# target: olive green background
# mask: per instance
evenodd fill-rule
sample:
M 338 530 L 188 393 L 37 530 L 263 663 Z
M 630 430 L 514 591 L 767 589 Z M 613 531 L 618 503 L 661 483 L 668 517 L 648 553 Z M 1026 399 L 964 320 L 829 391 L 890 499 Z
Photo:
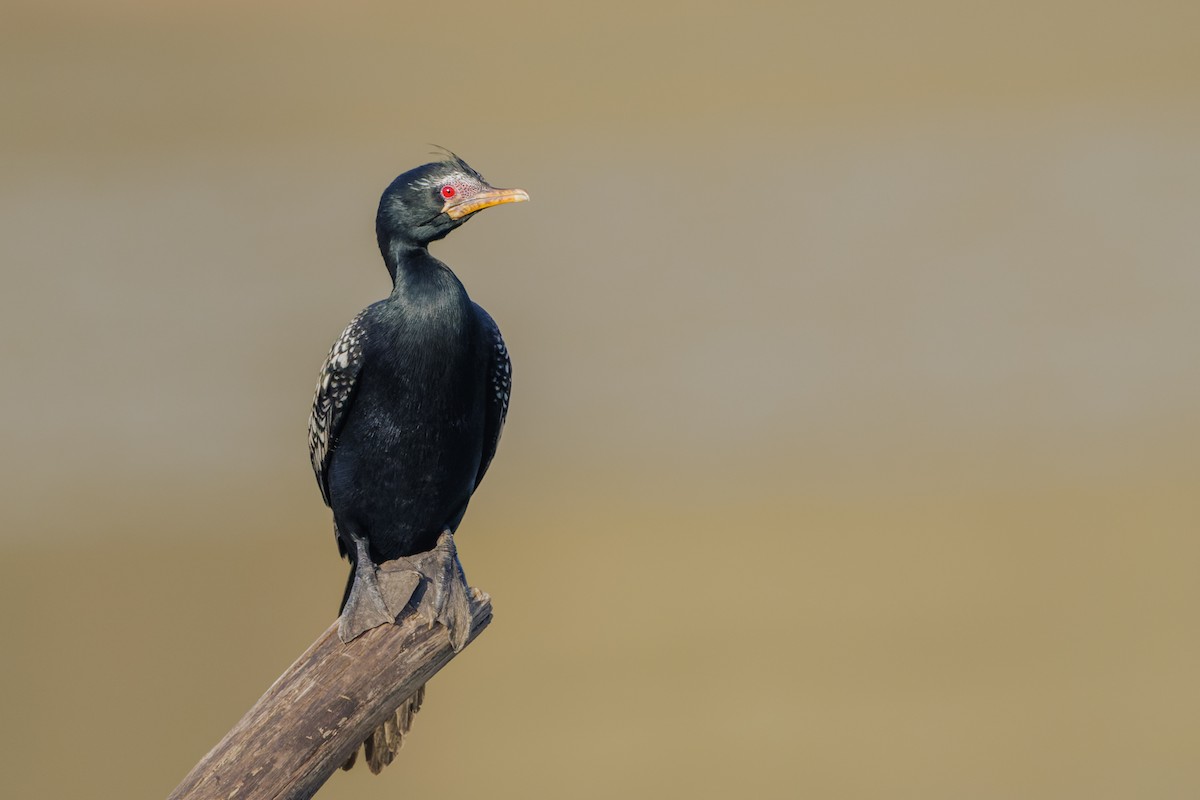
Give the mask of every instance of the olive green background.
M 427 159 L 433 142 L 456 150 L 497 185 L 527 188 L 533 202 L 489 211 L 435 248 L 500 323 L 515 359 L 514 402 L 499 454 L 459 533 L 467 576 L 495 597 L 494 626 L 434 681 L 403 758 L 382 775 L 336 774 L 321 798 L 448 797 L 515 798 L 1182 798 L 1200 795 L 1200 584 L 1200 268 L 1200 6 L 1194 2 L 598 3 L 47 3 L 9 0 L 0 14 L 0 245 L 3 390 L 0 394 L 0 597 L 6 610 L 0 795 L 14 798 L 163 797 L 334 616 L 345 576 L 307 459 L 305 425 L 318 365 L 346 321 L 390 288 L 372 236 L 377 196 L 394 175 Z

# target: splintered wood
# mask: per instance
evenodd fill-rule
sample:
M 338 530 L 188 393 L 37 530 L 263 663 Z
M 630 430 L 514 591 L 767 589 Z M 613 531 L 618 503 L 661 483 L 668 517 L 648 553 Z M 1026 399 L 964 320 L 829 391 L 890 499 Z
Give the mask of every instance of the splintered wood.
M 410 617 L 399 624 L 380 625 L 344 645 L 338 637 L 336 621 L 289 667 L 223 739 L 193 769 L 170 796 L 169 800 L 228 800 L 232 798 L 276 798 L 294 800 L 310 798 L 377 728 L 455 656 L 446 628 Z M 489 624 L 493 613 L 489 597 L 472 602 L 470 642 Z

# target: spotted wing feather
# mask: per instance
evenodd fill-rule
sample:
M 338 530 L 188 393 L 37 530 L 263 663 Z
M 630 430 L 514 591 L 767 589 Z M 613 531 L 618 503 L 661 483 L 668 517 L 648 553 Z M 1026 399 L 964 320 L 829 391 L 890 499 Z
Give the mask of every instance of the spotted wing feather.
M 321 369 L 309 422 L 309 447 L 312 466 L 325 503 L 329 505 L 328 469 L 330 458 L 349 409 L 362 365 L 366 331 L 364 321 L 366 309 L 349 323 L 331 349 Z
M 483 452 L 475 483 L 477 487 L 481 482 L 495 454 L 502 433 L 510 399 L 512 371 L 509 353 L 496 323 L 486 311 L 475 304 L 475 308 L 485 340 L 490 346 L 487 352 L 486 365 L 488 377 L 487 400 Z

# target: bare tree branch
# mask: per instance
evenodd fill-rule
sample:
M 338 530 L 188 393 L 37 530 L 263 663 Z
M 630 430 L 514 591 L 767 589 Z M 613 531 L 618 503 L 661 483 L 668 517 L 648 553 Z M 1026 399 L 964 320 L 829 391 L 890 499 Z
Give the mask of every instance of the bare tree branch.
M 230 800 L 234 798 L 309 799 L 375 728 L 396 712 L 397 708 L 454 657 L 447 631 L 441 624 L 430 627 L 411 616 L 400 624 L 380 626 L 344 645 L 338 638 L 336 621 L 289 667 L 223 739 L 194 768 L 170 796 L 169 800 Z M 471 641 L 492 621 L 491 600 L 485 596 L 472 604 Z

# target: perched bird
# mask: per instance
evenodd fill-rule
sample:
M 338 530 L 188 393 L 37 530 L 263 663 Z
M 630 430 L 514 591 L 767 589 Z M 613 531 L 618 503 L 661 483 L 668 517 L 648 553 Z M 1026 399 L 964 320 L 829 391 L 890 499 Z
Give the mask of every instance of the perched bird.
M 309 424 L 310 456 L 321 494 L 332 511 L 339 550 L 352 564 L 342 604 L 338 636 L 347 642 L 371 628 L 396 621 L 411 600 L 419 616 L 447 625 L 455 651 L 466 645 L 471 617 L 467 588 L 452 536 L 495 453 L 507 412 L 511 382 L 510 357 L 495 321 L 473 301 L 450 268 L 431 255 L 428 248 L 484 208 L 529 200 L 523 189 L 495 189 L 462 159 L 448 152 L 445 160 L 420 166 L 397 177 L 383 193 L 376 217 L 377 242 L 394 285 L 391 295 L 359 312 L 332 347 L 321 370 Z M 368 763 L 375 772 L 390 762 L 423 696 L 423 688 L 365 743 Z

